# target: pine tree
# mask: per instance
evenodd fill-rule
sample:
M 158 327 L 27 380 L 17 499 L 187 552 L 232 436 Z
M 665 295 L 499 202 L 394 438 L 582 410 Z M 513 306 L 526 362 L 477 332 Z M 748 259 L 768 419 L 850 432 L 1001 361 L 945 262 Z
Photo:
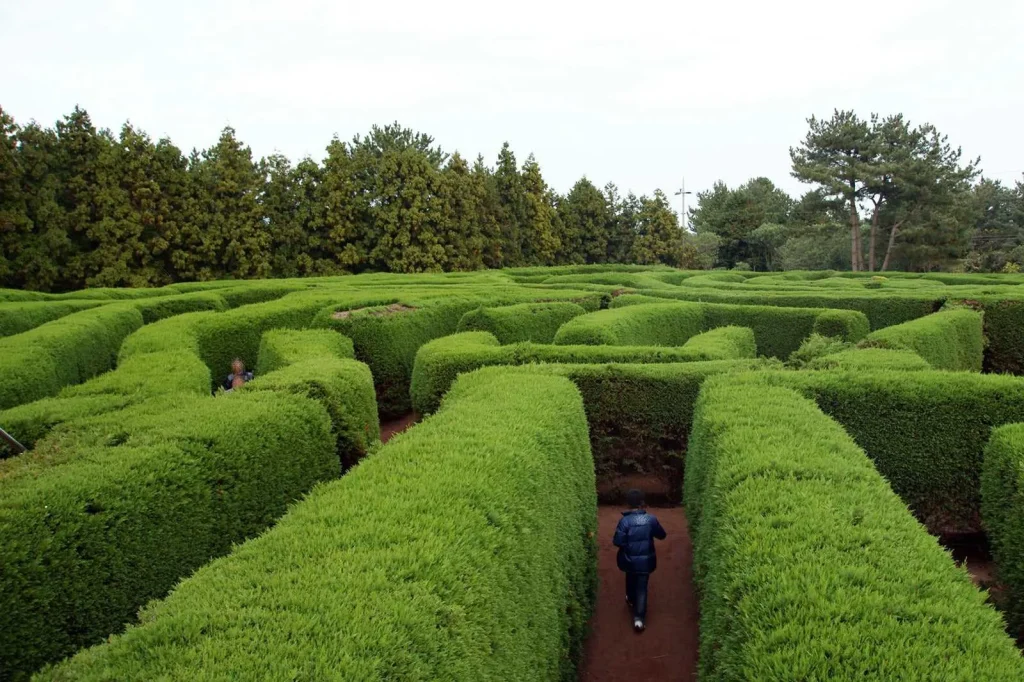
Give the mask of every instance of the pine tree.
M 456 152 L 450 158 L 441 176 L 441 196 L 443 203 L 443 225 L 440 237 L 441 242 L 444 246 L 449 269 L 466 271 L 484 268 L 484 237 L 479 219 L 480 208 L 477 203 L 481 200 L 476 185 L 476 181 L 465 159 Z
M 523 236 L 526 210 L 523 183 L 514 154 L 506 141 L 499 153 L 497 165 L 494 172 L 494 179 L 498 200 L 496 219 L 501 231 L 501 239 L 502 267 L 515 267 L 527 264 L 523 252 Z
M 217 145 L 202 153 L 202 159 L 193 170 L 199 189 L 201 248 L 201 264 L 199 272 L 204 277 L 260 278 L 270 275 L 270 237 L 258 202 L 262 181 L 259 171 L 253 161 L 251 151 L 238 140 L 233 129 L 229 127 L 224 129 Z
M 60 288 L 68 289 L 84 287 L 88 278 L 99 271 L 102 265 L 92 254 L 102 240 L 102 231 L 108 227 L 103 221 L 105 213 L 113 211 L 114 197 L 110 196 L 114 182 L 113 157 L 113 139 L 108 131 L 97 131 L 85 110 L 75 106 L 74 112 L 56 123 L 57 142 L 55 150 L 55 169 L 59 185 L 57 200 L 63 212 L 64 230 L 70 245 L 69 253 L 62 262 Z
M 14 119 L 0 108 L 0 286 L 9 287 L 25 286 L 25 282 L 21 276 L 22 252 L 32 239 L 33 224 L 28 214 L 28 206 L 23 185 L 24 177 L 18 146 L 20 129 L 15 123 Z
M 569 193 L 559 204 L 559 213 L 563 227 L 562 246 L 559 256 L 559 263 L 606 263 L 609 258 L 609 248 L 615 228 L 615 217 L 609 201 L 602 192 L 584 177 L 576 183 Z
M 58 172 L 57 135 L 53 129 L 44 129 L 33 122 L 19 130 L 17 156 L 21 172 L 21 194 L 25 202 L 31 231 L 17 239 L 10 252 L 13 256 L 13 283 L 24 288 L 46 291 L 62 290 L 68 287 L 63 271 L 65 265 L 72 257 L 73 245 L 68 235 L 64 210 L 60 203 L 61 184 Z
M 326 149 L 328 153 L 324 163 L 321 194 L 324 204 L 325 238 L 325 253 L 341 267 L 356 272 L 366 268 L 369 251 L 377 240 L 370 231 L 369 200 L 366 192 L 368 173 L 359 167 L 371 165 L 372 159 L 356 160 L 350 147 L 335 137 Z
M 612 183 L 608 183 L 604 189 L 613 214 L 613 222 L 609 230 L 608 247 L 608 263 L 628 263 L 633 262 L 633 248 L 637 233 L 637 216 L 639 212 L 639 199 L 631 192 L 624 198 L 620 195 L 617 187 Z
M 303 240 L 301 246 L 296 247 L 296 267 L 298 275 L 307 276 L 321 276 L 341 274 L 345 271 L 333 254 L 328 232 L 326 202 L 323 181 L 324 171 L 316 162 L 307 157 L 298 164 L 292 173 L 293 190 L 295 199 L 295 222 L 297 229 Z
M 681 245 L 681 232 L 675 212 L 670 208 L 667 198 L 661 190 L 656 190 L 653 197 L 642 196 L 639 201 L 639 210 L 636 215 L 637 235 L 633 245 L 632 261 L 641 264 L 660 264 L 675 265 Z
M 556 230 L 556 215 L 553 203 L 553 196 L 543 179 L 539 165 L 532 153 L 522 167 L 521 184 L 523 195 L 523 220 L 521 224 L 522 254 L 526 263 L 532 265 L 553 265 L 561 245 Z
M 430 158 L 417 148 L 411 146 L 401 150 L 387 150 L 377 159 L 373 185 L 369 189 L 371 200 L 370 216 L 372 233 L 378 237 L 369 255 L 369 261 L 375 268 L 395 272 L 419 272 L 442 271 L 448 265 L 445 247 L 441 240 L 442 229 L 440 222 L 444 215 L 443 202 L 440 196 L 440 174 L 433 166 Z
M 504 237 L 500 221 L 501 203 L 497 180 L 491 169 L 486 166 L 482 155 L 478 155 L 471 174 L 472 185 L 476 208 L 476 222 L 479 226 L 483 240 L 482 259 L 484 267 L 495 269 L 505 267 Z

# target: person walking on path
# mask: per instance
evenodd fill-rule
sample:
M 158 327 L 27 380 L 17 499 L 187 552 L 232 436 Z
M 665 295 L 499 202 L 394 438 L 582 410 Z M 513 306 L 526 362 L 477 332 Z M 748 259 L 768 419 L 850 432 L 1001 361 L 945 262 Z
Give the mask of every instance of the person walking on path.
M 623 512 L 616 529 L 612 542 L 618 548 L 617 561 L 618 568 L 625 573 L 627 603 L 632 610 L 634 631 L 640 632 L 644 631 L 647 606 L 649 576 L 656 568 L 656 560 L 655 539 L 662 540 L 666 539 L 666 533 L 657 518 L 646 511 L 644 495 L 642 491 L 634 489 L 627 492 L 627 502 L 631 509 Z

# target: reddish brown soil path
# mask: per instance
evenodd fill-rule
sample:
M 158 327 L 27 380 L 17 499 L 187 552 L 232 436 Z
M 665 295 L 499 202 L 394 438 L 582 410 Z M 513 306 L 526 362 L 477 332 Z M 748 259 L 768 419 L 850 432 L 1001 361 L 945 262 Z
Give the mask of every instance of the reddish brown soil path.
M 600 506 L 599 511 L 599 594 L 579 678 L 583 682 L 642 681 L 691 682 L 696 679 L 699 615 L 697 598 L 692 581 L 692 547 L 683 508 L 652 508 L 669 536 L 657 544 L 658 568 L 650 579 L 647 629 L 641 634 L 633 633 L 631 616 L 625 601 L 623 574 L 616 568 L 616 551 L 611 541 L 623 507 Z
M 414 425 L 420 418 L 418 414 L 414 413 L 409 413 L 407 415 L 380 423 L 380 432 L 381 440 L 384 444 L 394 436 L 406 430 Z

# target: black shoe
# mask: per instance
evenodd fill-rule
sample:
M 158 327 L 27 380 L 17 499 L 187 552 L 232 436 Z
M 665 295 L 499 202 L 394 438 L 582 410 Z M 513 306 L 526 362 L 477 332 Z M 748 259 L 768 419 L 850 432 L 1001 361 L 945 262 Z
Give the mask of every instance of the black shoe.
M 644 631 L 645 627 L 644 621 L 639 618 L 634 618 L 633 625 L 635 632 L 639 633 Z

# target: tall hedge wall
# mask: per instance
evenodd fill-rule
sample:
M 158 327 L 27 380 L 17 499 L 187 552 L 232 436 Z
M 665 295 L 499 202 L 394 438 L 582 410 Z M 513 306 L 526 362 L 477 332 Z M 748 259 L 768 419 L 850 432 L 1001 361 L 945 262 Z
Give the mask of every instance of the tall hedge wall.
M 917 523 L 853 440 L 810 401 L 791 390 L 767 387 L 755 395 L 747 385 L 731 385 L 727 376 L 706 382 L 699 397 L 686 465 L 685 498 L 695 553 L 695 575 L 701 599 L 699 668 L 701 680 L 1018 680 L 1024 676 L 1024 659 L 1003 631 L 1002 619 L 938 543 Z
M 934 371 L 899 372 L 898 378 L 884 371 L 770 372 L 743 375 L 742 380 L 754 384 L 749 388 L 755 396 L 765 384 L 791 387 L 814 399 L 824 412 L 842 424 L 921 521 L 936 535 L 975 533 L 981 531 L 980 504 L 980 476 L 985 446 L 994 427 L 1024 420 L 1024 379 L 1018 377 Z
M 40 680 L 163 679 L 270 679 L 573 680 L 596 587 L 596 500 L 585 418 L 578 391 L 562 377 L 510 376 L 488 370 L 461 379 L 438 414 L 394 440 L 339 481 L 320 487 L 268 532 L 198 571 L 164 600 L 146 607 L 142 624 L 36 677 Z
M 914 351 L 936 369 L 980 372 L 982 368 L 984 343 L 982 316 L 977 312 L 967 309 L 955 309 L 940 312 L 873 332 L 862 341 L 862 346 Z
M 485 366 L 500 365 L 522 365 L 542 363 L 577 364 L 628 363 L 669 363 L 743 359 L 755 357 L 753 333 L 748 328 L 725 327 L 696 335 L 680 347 L 650 346 L 565 346 L 524 343 L 500 346 L 497 339 L 487 332 L 466 332 L 436 339 L 421 346 L 416 356 L 410 388 L 413 409 L 423 415 L 436 411 L 444 394 L 460 374 Z
M 143 320 L 141 313 L 129 304 L 112 304 L 71 314 L 22 333 L 0 339 L 0 410 L 57 394 L 63 386 L 79 383 L 113 367 L 121 342 L 133 331 L 142 326 Z
M 70 314 L 102 305 L 100 301 L 39 301 L 37 302 L 20 302 L 0 303 L 0 338 L 21 333 Z
M 409 388 L 417 351 L 425 342 L 454 333 L 464 314 L 481 306 L 496 306 L 519 303 L 539 298 L 560 298 L 589 307 L 600 301 L 600 295 L 582 293 L 578 291 L 544 292 L 519 289 L 515 290 L 473 293 L 447 294 L 439 298 L 430 298 L 422 294 L 384 302 L 354 310 L 338 306 L 328 306 L 317 314 L 312 326 L 333 329 L 353 340 L 357 358 L 370 366 L 376 384 L 379 408 L 383 417 L 403 415 L 411 409 Z
M 578 317 L 562 325 L 555 336 L 554 343 L 560 345 L 668 346 L 682 346 L 689 338 L 705 330 L 704 313 L 701 305 L 675 304 L 658 304 L 602 310 Z
M 982 515 L 995 562 L 997 578 L 1005 590 L 1005 610 L 1011 633 L 1019 639 L 1024 632 L 1024 422 L 1005 426 L 995 429 L 985 450 L 981 479 Z
M 372 374 L 367 365 L 352 359 L 352 341 L 333 331 L 319 330 L 272 330 L 265 333 L 260 348 L 260 365 L 265 371 L 243 386 L 242 391 L 269 390 L 299 394 L 317 400 L 327 409 L 337 441 L 337 450 L 341 467 L 345 471 L 359 461 L 380 438 L 379 421 Z
M 561 325 L 571 319 L 587 312 L 582 306 L 569 302 L 556 302 L 554 303 L 529 303 L 502 307 L 480 308 L 465 313 L 459 322 L 457 332 L 484 331 L 492 333 L 503 344 L 522 342 L 551 343 Z
M 315 402 L 298 396 L 258 391 L 216 399 L 176 397 L 76 423 L 76 429 L 41 443 L 33 453 L 0 462 L 0 536 L 4 568 L 0 577 L 0 679 L 15 679 L 120 630 L 148 600 L 165 594 L 177 581 L 236 543 L 261 532 L 317 481 L 338 475 L 338 464 L 327 412 Z
M 262 375 L 295 363 L 321 356 L 354 359 L 355 355 L 353 343 L 350 339 L 336 332 L 324 329 L 306 330 L 284 329 L 273 329 L 264 333 L 260 343 L 255 371 L 257 375 Z
M 829 310 L 818 308 L 792 308 L 765 306 L 694 303 L 657 303 L 650 297 L 625 295 L 614 299 L 611 309 L 584 315 L 566 323 L 556 336 L 555 344 L 626 345 L 680 345 L 700 331 L 731 325 L 751 328 L 755 336 L 758 352 L 763 355 L 784 359 L 800 346 L 801 342 L 813 332 L 824 330 L 831 334 L 839 334 L 844 340 L 857 341 L 868 333 L 868 322 L 863 315 L 855 311 Z

